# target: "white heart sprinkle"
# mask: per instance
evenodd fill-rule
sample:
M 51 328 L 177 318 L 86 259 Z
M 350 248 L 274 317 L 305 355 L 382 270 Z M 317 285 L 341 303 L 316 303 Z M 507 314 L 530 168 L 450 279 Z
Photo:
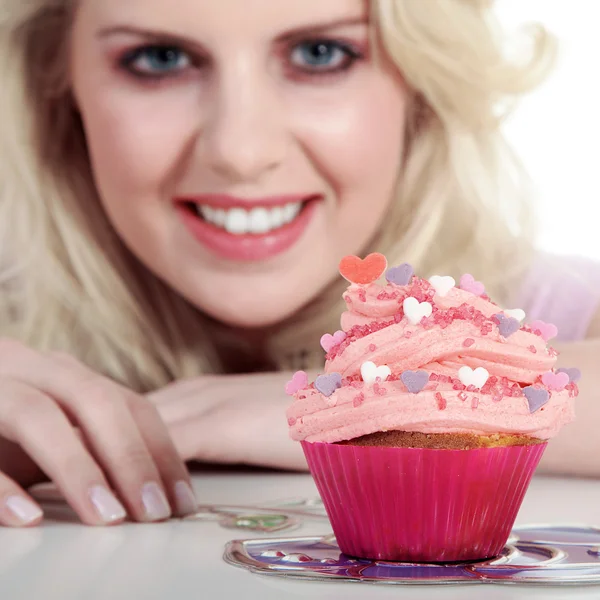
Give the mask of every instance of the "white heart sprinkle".
M 372 361 L 368 361 L 363 363 L 361 367 L 361 374 L 362 378 L 365 383 L 374 383 L 379 378 L 382 382 L 387 380 L 387 379 L 391 374 L 391 370 L 387 365 L 376 366 Z
M 521 309 L 512 309 L 508 310 L 503 311 L 506 315 L 515 319 L 521 323 L 523 322 L 526 316 L 526 312 Z
M 444 298 L 448 293 L 456 284 L 455 279 L 450 276 L 439 276 L 435 275 L 437 276 L 432 276 L 429 280 L 429 282 L 433 287 L 438 295 Z
M 413 325 L 419 324 L 423 318 L 431 316 L 432 311 L 432 305 L 427 302 L 418 303 L 420 302 L 414 297 L 408 297 L 403 302 L 404 314 Z
M 466 386 L 473 385 L 476 389 L 481 389 L 485 384 L 489 378 L 489 373 L 484 367 L 479 367 L 474 370 L 467 366 L 464 366 L 459 369 L 458 373 L 460 381 Z

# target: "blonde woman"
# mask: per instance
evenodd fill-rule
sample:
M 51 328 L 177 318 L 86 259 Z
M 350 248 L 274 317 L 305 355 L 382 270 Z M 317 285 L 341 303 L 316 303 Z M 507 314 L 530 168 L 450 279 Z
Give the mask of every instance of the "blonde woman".
M 179 0 L 175 6 L 166 0 L 0 0 L 0 226 L 1 230 L 0 363 L 0 523 L 9 526 L 38 525 L 43 513 L 25 490 L 46 477 L 54 481 L 85 524 L 110 524 L 124 520 L 154 521 L 192 512 L 196 505 L 184 461 L 195 460 L 303 469 L 301 453 L 287 438 L 283 385 L 292 369 L 319 369 L 324 358 L 317 342 L 323 331 L 336 329 L 342 288 L 336 268 L 341 256 L 379 250 L 392 261 L 410 261 L 422 275 L 472 273 L 486 281 L 490 294 L 514 309 L 517 297 L 540 318 L 560 320 L 566 311 L 543 300 L 579 284 L 583 309 L 562 329 L 566 338 L 592 335 L 597 286 L 584 290 L 573 269 L 539 280 L 540 262 L 530 250 L 529 217 L 517 167 L 497 130 L 510 103 L 542 80 L 552 59 L 553 42 L 541 29 L 533 29 L 530 59 L 511 65 L 503 55 L 504 41 L 491 15 L 491 0 L 255 0 Z M 583 383 L 578 422 L 553 443 L 545 466 L 556 471 L 597 474 L 598 437 L 589 435 L 598 417 L 590 381 Z M 561 348 L 566 363 L 590 366 L 599 343 L 592 340 L 567 343 Z

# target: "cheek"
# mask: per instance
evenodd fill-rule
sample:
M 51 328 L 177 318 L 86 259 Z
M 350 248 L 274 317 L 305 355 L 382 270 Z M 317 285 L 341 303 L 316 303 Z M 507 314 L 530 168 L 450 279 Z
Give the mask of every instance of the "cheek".
M 391 199 L 402 158 L 406 116 L 407 92 L 402 82 L 386 78 L 371 85 L 365 85 L 344 95 L 335 105 L 311 115 L 310 124 L 299 137 L 304 139 L 306 148 L 316 166 L 325 176 L 338 199 L 341 207 L 349 220 L 355 220 L 355 211 L 364 212 L 365 205 L 369 205 L 378 216 L 383 213 Z
M 80 108 L 83 118 L 92 165 L 100 192 L 107 205 L 116 203 L 131 205 L 141 198 L 153 197 L 173 178 L 194 136 L 195 125 L 194 120 L 195 114 L 189 93 L 149 93 L 124 89 L 120 90 L 113 88 L 93 94 L 85 94 L 80 100 Z M 121 203 L 123 194 L 127 195 L 128 203 Z

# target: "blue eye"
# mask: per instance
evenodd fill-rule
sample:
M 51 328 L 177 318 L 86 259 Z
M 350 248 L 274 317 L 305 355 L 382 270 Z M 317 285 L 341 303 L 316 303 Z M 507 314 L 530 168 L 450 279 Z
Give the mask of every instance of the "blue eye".
M 157 76 L 172 75 L 189 67 L 192 63 L 190 57 L 182 50 L 174 46 L 149 46 L 137 49 L 125 56 L 122 62 L 124 66 L 134 73 L 143 76 Z
M 347 68 L 360 57 L 360 53 L 350 46 L 337 41 L 329 40 L 315 40 L 303 42 L 295 46 L 292 50 L 290 60 L 293 65 L 305 71 L 328 72 L 333 72 L 343 70 Z

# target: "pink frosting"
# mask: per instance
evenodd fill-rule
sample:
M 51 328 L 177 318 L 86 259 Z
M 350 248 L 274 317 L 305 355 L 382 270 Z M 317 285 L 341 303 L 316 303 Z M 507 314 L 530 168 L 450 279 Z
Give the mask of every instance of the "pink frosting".
M 312 386 L 299 391 L 287 414 L 292 439 L 313 442 L 333 442 L 350 439 L 378 431 L 398 430 L 428 433 L 517 433 L 541 439 L 553 438 L 563 425 L 574 419 L 574 398 L 579 391 L 573 382 L 561 391 L 550 390 L 542 382 L 542 375 L 554 369 L 557 354 L 538 333 L 525 326 L 506 338 L 500 334 L 496 315 L 503 311 L 486 296 L 477 296 L 470 292 L 454 288 L 444 297 L 438 295 L 428 282 L 415 277 L 408 286 L 370 284 L 366 286 L 351 284 L 344 296 L 348 308 L 341 318 L 342 327 L 348 337 L 326 355 L 325 373 L 341 373 L 343 385 L 327 398 Z M 433 313 L 414 326 L 404 315 L 403 300 L 410 296 L 432 304 Z M 480 389 L 464 386 L 459 379 L 458 370 L 465 365 L 472 368 L 483 367 L 491 374 L 488 382 Z M 359 372 L 365 360 L 390 367 L 392 374 L 386 382 L 364 383 Z M 429 372 L 430 382 L 418 393 L 409 392 L 400 377 L 405 370 Z M 529 386 L 546 389 L 549 394 L 549 401 L 534 412 L 530 412 L 529 404 L 522 390 Z

